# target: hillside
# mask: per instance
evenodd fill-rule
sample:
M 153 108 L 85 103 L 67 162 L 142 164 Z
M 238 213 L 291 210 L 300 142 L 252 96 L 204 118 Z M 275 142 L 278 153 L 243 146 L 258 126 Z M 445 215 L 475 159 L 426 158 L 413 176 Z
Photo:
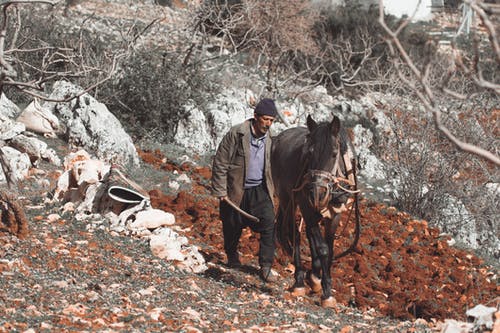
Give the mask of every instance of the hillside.
M 141 156 L 148 166 L 143 170 L 147 175 L 168 182 L 176 174 L 187 174 L 192 181 L 189 187 L 173 195 L 153 188 L 150 193 L 153 206 L 172 212 L 176 217 L 175 229 L 197 246 L 207 262 L 208 269 L 202 274 L 189 273 L 179 269 L 175 262 L 162 260 L 153 256 L 146 239 L 125 236 L 112 232 L 108 221 L 97 215 L 91 215 L 82 220 L 68 212 L 61 215 L 61 206 L 44 203 L 44 193 L 35 192 L 37 176 L 24 183 L 24 190 L 29 196 L 19 198 L 29 217 L 29 233 L 23 240 L 4 232 L 0 238 L 2 251 L 0 260 L 1 282 L 0 331 L 66 332 L 221 331 L 277 332 L 287 331 L 360 332 L 437 332 L 454 320 L 465 321 L 465 311 L 478 303 L 494 307 L 498 297 L 497 272 L 471 253 L 447 245 L 447 238 L 421 221 L 413 220 L 406 214 L 377 203 L 362 201 L 363 230 L 357 252 L 340 260 L 333 269 L 335 296 L 338 302 L 334 309 L 324 309 L 319 306 L 319 295 L 294 298 L 289 291 L 293 277 L 289 259 L 278 252 L 275 268 L 280 275 L 276 283 L 262 283 L 257 274 L 255 234 L 243 233 L 240 250 L 244 267 L 240 270 L 226 268 L 222 248 L 221 228 L 214 199 L 209 196 L 207 186 L 210 170 L 208 166 L 173 162 L 159 152 L 142 151 Z M 44 177 L 52 179 L 50 171 Z M 306 266 L 308 256 L 304 253 Z
M 243 266 L 240 270 L 226 267 L 217 202 L 209 193 L 211 156 L 203 156 L 139 137 L 133 137 L 141 160 L 141 168 L 128 175 L 149 193 L 152 206 L 175 215 L 175 223 L 170 227 L 200 251 L 208 268 L 202 273 L 192 273 L 175 260 L 166 260 L 153 256 L 148 238 L 118 232 L 112 227 L 109 217 L 90 211 L 75 213 L 74 208 L 52 198 L 62 168 L 43 162 L 30 169 L 29 177 L 19 183 L 16 190 L 1 188 L 14 198 L 3 198 L 4 207 L 0 231 L 0 332 L 338 332 L 500 332 L 498 263 L 484 260 L 472 251 L 454 245 L 454 239 L 428 223 L 381 201 L 364 191 L 361 199 L 362 233 L 356 251 L 336 262 L 332 270 L 334 294 L 338 305 L 331 309 L 321 308 L 317 293 L 295 298 L 289 290 L 293 282 L 293 268 L 288 257 L 278 248 L 274 268 L 278 275 L 278 282 L 263 283 L 257 275 L 257 236 L 248 230 L 243 233 L 239 249 Z M 108 2 L 96 1 L 67 1 L 63 21 L 76 26 L 88 19 L 93 22 L 92 29 L 104 29 L 111 20 L 118 26 L 140 21 L 144 24 L 158 16 L 162 17 L 160 30 L 177 21 L 175 10 L 182 10 L 185 1 L 173 1 L 175 9 L 153 5 L 153 1 L 136 2 L 125 0 Z M 482 306 L 497 307 L 495 329 L 487 329 L 465 313 L 473 307 Z M 18 237 L 12 234 L 9 199 L 23 209 L 27 218 L 26 230 L 18 230 Z M 40 137 L 63 158 L 74 149 L 65 135 L 50 139 Z M 336 246 L 337 253 L 348 247 L 352 225 L 346 212 Z M 140 42 L 154 44 L 161 49 L 162 39 L 174 36 L 157 33 Z M 303 257 L 305 266 L 311 266 L 308 245 L 304 240 Z M 182 176 L 182 185 L 175 187 L 169 183 L 177 183 Z M 97 24 L 88 18 L 100 17 Z

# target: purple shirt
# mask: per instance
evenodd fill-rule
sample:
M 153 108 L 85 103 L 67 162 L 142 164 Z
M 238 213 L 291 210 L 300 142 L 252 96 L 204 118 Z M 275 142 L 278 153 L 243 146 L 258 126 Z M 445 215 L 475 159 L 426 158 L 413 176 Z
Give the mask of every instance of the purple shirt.
M 265 140 L 267 134 L 257 139 L 252 133 L 250 141 L 250 151 L 249 149 L 250 156 L 248 168 L 248 172 L 246 176 L 244 187 L 246 189 L 257 186 L 261 184 L 263 179 L 264 166 L 265 156 Z

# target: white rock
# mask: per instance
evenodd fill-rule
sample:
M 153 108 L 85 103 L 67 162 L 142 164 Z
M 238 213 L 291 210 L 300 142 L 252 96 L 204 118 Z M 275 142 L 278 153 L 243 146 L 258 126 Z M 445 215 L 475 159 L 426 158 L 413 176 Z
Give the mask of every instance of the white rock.
M 3 141 L 9 140 L 20 134 L 26 130 L 25 125 L 21 123 L 15 121 L 1 114 L 0 115 L 0 140 L 5 140 Z
M 467 333 L 472 331 L 473 325 L 472 323 L 468 323 L 456 321 L 457 320 L 446 319 L 444 324 L 440 332 L 443 333 Z
M 62 213 L 70 212 L 71 213 L 75 211 L 75 205 L 74 203 L 70 201 L 65 203 L 62 209 Z
M 55 213 L 53 214 L 49 214 L 47 218 L 48 222 L 52 223 L 57 221 L 61 218 L 59 214 L 55 214 Z
M 67 128 L 67 132 L 70 142 L 77 142 L 79 146 L 89 151 L 95 152 L 97 157 L 105 162 L 126 165 L 139 166 L 140 162 L 139 157 L 131 137 L 127 134 L 118 120 L 107 108 L 104 104 L 98 102 L 90 94 L 83 94 L 83 95 L 68 102 L 63 103 L 49 102 L 45 102 L 42 106 L 53 112 Z M 82 90 L 81 88 L 65 81 L 59 81 L 54 84 L 53 91 L 49 98 L 62 100 L 67 96 L 78 95 Z
M 176 233 L 172 231 L 170 234 L 164 233 L 152 235 L 150 239 L 150 247 L 153 254 L 154 255 L 160 258 L 168 260 L 175 260 L 182 261 L 185 259 L 185 255 L 181 252 L 181 248 L 182 242 L 178 238 Z M 163 230 L 168 230 L 167 228 Z
M 496 307 L 487 307 L 481 304 L 479 304 L 472 308 L 466 311 L 466 315 L 475 318 L 475 322 L 474 323 L 476 327 L 480 327 L 484 325 L 486 328 L 491 329 L 493 326 L 493 314 L 497 311 Z
M 470 212 L 462 201 L 450 195 L 444 194 L 442 203 L 437 207 L 439 210 L 439 214 L 433 222 L 437 224 L 441 229 L 441 230 L 450 234 L 455 238 L 466 244 L 471 248 L 476 249 L 480 246 L 478 240 L 479 236 L 476 227 L 476 222 L 472 213 Z
M 361 166 L 360 174 L 368 178 L 376 179 L 381 180 L 385 180 L 386 178 L 385 168 L 383 164 L 370 150 L 370 148 L 373 144 L 373 135 L 371 131 L 358 124 L 353 129 L 354 137 L 353 144 L 355 148 L 356 152 L 358 156 L 358 161 Z
M 177 178 L 177 182 L 178 181 L 186 183 L 191 183 L 191 179 L 186 174 L 182 174 Z
M 57 180 L 56 188 L 54 194 L 54 199 L 57 200 L 62 200 L 64 197 L 65 193 L 69 190 L 70 178 L 70 172 L 71 171 L 67 170 L 61 174 Z
M 135 221 L 130 224 L 130 229 L 155 229 L 162 226 L 166 226 L 175 224 L 175 218 L 173 214 L 164 211 L 159 209 L 151 209 L 147 210 L 139 211 L 136 215 Z
M 64 159 L 63 165 L 65 170 L 69 170 L 73 168 L 73 165 L 77 162 L 85 160 L 90 160 L 91 158 L 90 154 L 86 151 L 82 149 L 78 150 L 79 151 L 69 153 Z
M 207 106 L 205 111 L 196 108 L 190 105 L 185 106 L 188 111 L 188 116 L 185 120 L 181 120 L 178 125 L 174 140 L 179 146 L 199 154 L 205 154 L 215 149 L 222 139 L 222 138 L 230 127 L 244 121 L 245 119 L 253 117 L 253 110 L 247 103 L 246 90 L 226 89 L 214 98 Z
M 36 166 L 39 164 L 40 160 L 45 160 L 57 166 L 60 166 L 61 162 L 59 158 L 53 149 L 48 148 L 48 144 L 44 142 L 35 137 L 28 136 L 21 134 L 16 136 L 10 140 L 10 146 L 24 153 L 28 154 L 33 165 Z
M 21 123 L 25 125 L 26 129 L 39 134 L 43 134 L 49 136 L 55 136 L 60 128 L 59 119 L 48 109 L 41 106 L 35 98 L 20 114 L 16 120 Z
M 64 199 L 75 203 L 84 202 L 78 206 L 78 211 L 87 211 L 91 212 L 93 209 L 95 196 L 102 184 L 102 181 L 109 172 L 111 166 L 100 160 L 92 159 L 88 153 L 82 149 L 66 156 L 63 163 L 65 170 L 58 179 L 54 195 L 54 200 L 60 200 Z
M 12 119 L 16 117 L 20 111 L 20 108 L 6 97 L 4 93 L 1 93 L 0 98 L 0 115 L 4 116 L 5 117 L 12 118 Z
M 75 163 L 72 169 L 73 175 L 78 185 L 82 185 L 83 183 L 92 184 L 96 183 L 102 180 L 105 174 L 109 173 L 110 165 L 103 162 L 99 160 L 86 160 L 84 161 L 80 161 Z
M 5 159 L 8 164 L 8 168 L 12 171 L 12 176 L 14 180 L 22 180 L 28 177 L 29 171 L 32 165 L 29 157 L 26 153 L 22 153 L 14 148 L 7 146 L 3 146 L 5 147 L 0 148 L 5 156 Z M 0 168 L 1 173 L 4 178 L 0 177 L 0 181 L 3 179 L 5 182 L 5 176 L 3 173 L 3 168 Z
M 134 222 L 136 213 L 146 208 L 146 201 L 144 201 L 139 204 L 126 209 L 121 212 L 118 217 L 119 221 L 118 223 L 121 227 L 126 228 L 128 229 L 127 225 Z
M 169 181 L 168 186 L 175 191 L 176 191 L 180 188 L 180 184 L 176 181 Z

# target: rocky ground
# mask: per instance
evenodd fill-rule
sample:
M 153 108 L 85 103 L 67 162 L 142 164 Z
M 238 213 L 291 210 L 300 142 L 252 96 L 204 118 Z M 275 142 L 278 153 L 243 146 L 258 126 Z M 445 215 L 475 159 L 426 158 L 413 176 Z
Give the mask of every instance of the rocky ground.
M 156 172 L 155 179 L 168 183 L 174 172 L 188 174 L 192 180 L 190 187 L 168 193 L 153 187 L 150 192 L 153 206 L 173 213 L 176 217 L 176 230 L 189 238 L 189 242 L 198 246 L 207 261 L 208 270 L 201 274 L 181 272 L 174 263 L 154 257 L 146 240 L 111 233 L 105 219 L 97 220 L 98 227 L 90 228 L 88 222 L 76 219 L 69 213 L 61 214 L 60 203 L 45 204 L 44 192 L 29 196 L 26 192 L 35 192 L 36 186 L 27 181 L 21 188 L 24 196 L 17 197 L 28 217 L 28 234 L 22 239 L 5 232 L 0 235 L 0 332 L 112 332 L 179 331 L 183 332 L 212 331 L 269 332 L 273 331 L 394 332 L 429 332 L 441 330 L 446 319 L 465 320 L 465 310 L 479 304 L 496 307 L 499 293 L 497 268 L 487 266 L 472 253 L 448 246 L 448 239 L 422 221 L 415 220 L 393 208 L 362 200 L 362 236 L 356 252 L 338 261 L 332 273 L 337 304 L 332 310 L 319 307 L 319 295 L 312 294 L 302 297 L 293 297 L 289 289 L 293 282 L 293 269 L 288 258 L 278 251 L 275 269 L 279 275 L 278 282 L 264 283 L 257 277 L 257 236 L 248 231 L 243 234 L 240 249 L 243 265 L 242 269 L 229 269 L 224 263 L 221 228 L 215 201 L 208 193 L 209 167 L 190 163 L 173 163 L 159 151 L 142 151 L 142 159 Z M 339 238 L 337 251 L 348 245 L 348 227 Z M 309 265 L 308 252 L 304 250 L 304 264 Z M 52 181 L 54 176 L 49 172 L 43 176 Z
M 449 245 L 450 238 L 403 212 L 364 198 L 361 202 L 362 222 L 362 235 L 356 251 L 336 262 L 332 274 L 337 307 L 326 310 L 319 305 L 319 295 L 309 294 L 303 297 L 293 297 L 289 290 L 293 282 L 293 268 L 288 258 L 279 249 L 274 267 L 279 277 L 277 282 L 263 283 L 257 276 L 257 236 L 248 230 L 242 236 L 240 250 L 243 266 L 240 270 L 227 268 L 222 247 L 222 232 L 216 202 L 208 193 L 210 173 L 209 164 L 200 160 L 198 164 L 171 161 L 165 151 L 142 151 L 141 156 L 147 170 L 136 180 L 148 190 L 154 207 L 173 213 L 176 218 L 175 229 L 201 250 L 209 269 L 200 275 L 179 270 L 175 262 L 170 262 L 154 257 L 146 239 L 120 235 L 109 231 L 109 223 L 102 217 L 94 216 L 92 222 L 75 218 L 71 213 L 62 213 L 60 202 L 46 202 L 58 174 L 54 171 L 34 171 L 30 179 L 19 185 L 19 191 L 9 191 L 27 215 L 27 233 L 21 238 L 9 233 L 0 224 L 0 332 L 221 332 L 433 332 L 443 330 L 451 320 L 465 321 L 467 309 L 479 304 L 495 307 L 499 302 L 498 265 L 490 266 L 472 253 Z M 192 182 L 184 185 L 176 192 L 155 183 L 167 184 L 175 179 L 174 172 L 187 174 Z M 99 10 L 98 1 L 87 1 L 70 8 L 68 13 L 89 9 L 92 13 Z M 349 245 L 350 223 L 336 241 L 336 252 L 344 249 Z M 308 251 L 304 245 L 303 259 L 306 266 L 310 265 Z M 106 13 L 116 14 L 128 6 L 122 6 Z M 7 215 L 2 215 L 3 224 Z

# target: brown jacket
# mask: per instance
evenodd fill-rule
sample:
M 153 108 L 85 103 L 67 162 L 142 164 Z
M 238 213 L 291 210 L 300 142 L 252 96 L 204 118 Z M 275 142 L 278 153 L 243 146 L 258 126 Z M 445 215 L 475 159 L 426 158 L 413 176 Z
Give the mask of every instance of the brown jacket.
M 252 119 L 249 119 L 238 125 L 233 126 L 223 138 L 218 148 L 213 162 L 212 173 L 212 195 L 219 197 L 228 196 L 236 205 L 240 206 L 244 191 L 244 183 L 246 175 L 248 171 L 249 159 L 250 140 L 251 132 L 250 128 Z M 271 200 L 274 195 L 274 187 L 271 174 L 271 164 L 270 160 L 271 150 L 271 134 L 269 130 L 266 139 L 264 177 Z

